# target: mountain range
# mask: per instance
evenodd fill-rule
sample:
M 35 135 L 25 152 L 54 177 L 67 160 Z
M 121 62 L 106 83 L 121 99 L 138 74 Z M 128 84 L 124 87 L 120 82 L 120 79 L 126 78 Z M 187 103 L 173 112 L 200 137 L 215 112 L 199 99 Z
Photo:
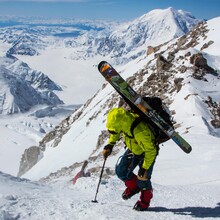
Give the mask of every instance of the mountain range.
M 126 65 L 121 66 L 119 70 L 136 91 L 143 95 L 152 96 L 160 96 L 170 109 L 176 122 L 175 126 L 179 132 L 193 140 L 193 134 L 198 132 L 199 127 L 205 134 L 219 138 L 219 103 L 218 101 L 219 93 L 216 89 L 219 85 L 219 67 L 217 64 L 217 58 L 213 48 L 215 44 L 218 30 L 214 29 L 215 24 L 220 20 L 216 18 L 209 23 L 203 22 L 199 23 L 193 30 L 177 39 L 173 39 L 166 43 L 160 45 L 148 47 L 146 54 L 132 61 Z M 82 161 L 89 158 L 95 161 L 100 159 L 99 154 L 102 146 L 107 140 L 108 135 L 105 131 L 105 125 L 106 115 L 110 108 L 120 106 L 120 99 L 118 95 L 109 85 L 105 85 L 102 89 L 98 91 L 94 97 L 89 100 L 77 111 L 50 133 L 46 135 L 39 145 L 40 150 L 37 155 L 42 154 L 44 155 L 40 161 L 28 172 L 24 176 L 28 178 L 41 178 L 55 172 L 59 173 L 61 168 L 66 167 L 72 168 L 72 164 Z M 57 161 L 52 166 L 45 168 L 47 162 Z M 181 110 L 177 107 L 181 105 Z M 51 154 L 51 149 L 55 149 Z
M 2 113 L 0 128 L 3 134 L 8 134 L 11 140 L 3 139 L 2 154 L 0 163 L 2 171 L 14 175 L 46 184 L 50 182 L 57 190 L 67 185 L 72 191 L 65 190 L 65 195 L 68 201 L 59 193 L 59 197 L 66 201 L 76 213 L 75 217 L 81 219 L 83 214 L 89 218 L 92 211 L 100 220 L 104 215 L 106 219 L 110 216 L 116 219 L 116 215 L 109 210 L 106 214 L 101 212 L 101 208 L 91 206 L 87 201 L 91 195 L 91 188 L 95 188 L 103 161 L 101 153 L 103 146 L 107 143 L 108 135 L 105 126 L 107 114 L 111 108 L 121 106 L 123 102 L 120 97 L 111 86 L 98 76 L 97 65 L 103 59 L 113 64 L 120 73 L 137 92 L 144 96 L 160 96 L 169 109 L 175 122 L 175 129 L 192 145 L 193 149 L 189 155 L 184 154 L 171 140 L 161 146 L 154 175 L 152 179 L 159 197 L 154 199 L 158 202 L 155 206 L 161 203 L 165 207 L 167 197 L 170 208 L 167 212 L 162 206 L 159 214 L 160 218 L 165 218 L 166 213 L 172 219 L 172 213 L 191 213 L 189 219 L 204 217 L 220 217 L 216 194 L 219 187 L 219 171 L 215 168 L 219 166 L 220 110 L 219 89 L 220 83 L 220 55 L 219 50 L 220 17 L 207 21 L 200 21 L 187 12 L 169 8 L 164 10 L 154 10 L 132 21 L 124 23 L 108 22 L 87 22 L 85 26 L 64 25 L 39 23 L 33 20 L 30 24 L 23 24 L 1 28 L 0 41 L 1 48 L 1 90 L 10 91 L 10 99 L 6 101 L 5 97 L 1 91 Z M 117 187 L 124 188 L 114 177 L 114 166 L 117 162 L 118 157 L 124 152 L 123 144 L 121 140 L 114 148 L 112 155 L 108 158 L 101 187 L 104 189 L 100 195 L 103 207 L 115 207 L 114 201 L 119 197 L 111 192 L 120 193 Z M 0 215 L 13 216 L 11 210 L 15 213 L 14 218 L 19 215 L 26 218 L 27 210 L 21 206 L 22 202 L 27 204 L 20 194 L 10 199 L 17 202 L 13 209 L 7 202 L 11 197 L 3 198 L 4 209 L 1 210 Z M 89 161 L 87 169 L 91 177 L 80 179 L 74 188 L 69 180 L 79 171 L 85 159 Z M 20 187 L 27 180 L 18 178 L 14 179 L 6 174 L 0 173 L 0 181 L 12 183 L 21 182 Z M 83 94 L 87 100 L 79 106 L 72 106 L 79 103 L 70 103 L 74 98 L 72 94 L 79 96 Z M 52 205 L 56 203 L 51 190 L 37 185 L 37 190 L 47 192 Z M 5 158 L 15 150 L 14 163 L 10 161 L 13 168 L 9 168 L 9 162 Z M 183 199 L 168 198 L 166 192 L 171 195 L 173 190 Z M 122 211 L 124 218 L 135 217 L 133 213 Z M 33 202 L 43 198 L 40 193 L 35 193 Z M 208 211 L 197 207 L 206 204 L 211 215 L 207 215 Z M 192 208 L 180 210 L 178 206 L 188 207 L 188 200 Z M 93 81 L 97 81 L 96 90 L 90 87 Z M 20 36 L 23 30 L 26 36 L 18 41 L 20 29 Z M 31 192 L 33 188 L 32 182 L 26 184 Z M 22 103 L 19 108 L 20 97 L 29 104 Z M 30 212 L 37 218 L 42 214 Z M 69 203 L 71 191 L 75 199 L 71 197 L 73 201 Z M 73 84 L 78 78 L 81 83 Z M 23 211 L 16 215 L 18 208 Z M 81 77 L 72 73 L 82 73 Z M 51 211 L 50 203 L 45 202 Z M 71 211 L 65 214 L 72 217 Z M 73 89 L 80 84 L 77 91 Z M 18 112 L 17 115 L 6 115 Z M 48 212 L 41 207 L 44 211 L 44 216 Z M 89 94 L 82 93 L 86 89 Z M 61 216 L 54 211 L 56 217 Z M 60 204 L 60 210 L 65 210 Z M 29 144 L 21 147 L 25 142 Z M 184 214 L 178 217 L 183 219 Z M 51 65 L 56 66 L 50 70 Z M 156 219 L 152 213 L 152 219 Z

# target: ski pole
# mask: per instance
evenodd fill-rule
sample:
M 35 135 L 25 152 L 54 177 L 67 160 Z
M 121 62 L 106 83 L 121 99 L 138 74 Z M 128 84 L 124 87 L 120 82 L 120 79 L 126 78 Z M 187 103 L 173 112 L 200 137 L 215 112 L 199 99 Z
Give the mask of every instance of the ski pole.
M 98 203 L 97 198 L 96 200 L 98 192 L 102 177 L 105 165 L 106 159 L 108 158 L 104 158 L 104 160 L 100 175 L 98 184 L 95 196 L 94 200 L 91 201 L 94 203 Z

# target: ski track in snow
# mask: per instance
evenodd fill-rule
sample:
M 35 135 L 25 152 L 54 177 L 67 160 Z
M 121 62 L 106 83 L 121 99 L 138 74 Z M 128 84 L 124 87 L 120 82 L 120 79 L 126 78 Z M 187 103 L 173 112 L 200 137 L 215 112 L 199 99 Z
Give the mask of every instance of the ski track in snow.
M 38 220 L 42 219 L 47 220 L 54 219 L 58 220 L 79 219 L 89 219 L 104 220 L 115 219 L 119 220 L 130 219 L 148 219 L 155 220 L 162 219 L 176 220 L 199 219 L 220 219 L 220 201 L 218 196 L 220 193 L 220 189 L 217 185 L 201 184 L 178 186 L 166 186 L 154 184 L 154 197 L 152 201 L 151 206 L 147 212 L 138 212 L 132 209 L 139 196 L 137 195 L 127 201 L 121 200 L 121 194 L 124 189 L 123 183 L 115 177 L 102 181 L 99 190 L 97 198 L 98 203 L 91 202 L 94 198 L 98 181 L 98 177 L 94 177 L 80 178 L 74 186 L 68 181 L 60 181 L 50 185 L 37 183 L 13 177 L 0 173 L 1 190 L 0 191 L 0 220 L 13 220 L 17 219 L 28 220 Z

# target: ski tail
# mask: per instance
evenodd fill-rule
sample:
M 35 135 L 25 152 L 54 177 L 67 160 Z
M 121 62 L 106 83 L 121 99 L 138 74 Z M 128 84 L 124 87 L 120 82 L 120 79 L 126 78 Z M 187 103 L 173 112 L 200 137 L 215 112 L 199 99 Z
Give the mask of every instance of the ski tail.
M 176 131 L 174 131 L 171 137 L 171 138 L 184 152 L 188 154 L 192 151 L 192 149 L 191 145 L 184 140 Z

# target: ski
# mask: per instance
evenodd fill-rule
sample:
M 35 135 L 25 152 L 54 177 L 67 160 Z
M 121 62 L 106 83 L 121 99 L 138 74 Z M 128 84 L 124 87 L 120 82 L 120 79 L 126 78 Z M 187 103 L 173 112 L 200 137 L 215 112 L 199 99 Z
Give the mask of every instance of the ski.
M 130 106 L 141 114 L 143 114 L 146 116 L 155 123 L 158 127 L 160 129 L 168 135 L 185 153 L 190 153 L 192 149 L 192 148 L 188 142 L 184 139 L 169 125 L 160 117 L 154 109 L 149 106 L 147 102 L 145 102 L 141 96 L 142 95 L 137 94 L 133 89 L 120 75 L 109 63 L 105 61 L 101 61 L 98 66 L 98 70 L 102 75 L 114 88 Z

